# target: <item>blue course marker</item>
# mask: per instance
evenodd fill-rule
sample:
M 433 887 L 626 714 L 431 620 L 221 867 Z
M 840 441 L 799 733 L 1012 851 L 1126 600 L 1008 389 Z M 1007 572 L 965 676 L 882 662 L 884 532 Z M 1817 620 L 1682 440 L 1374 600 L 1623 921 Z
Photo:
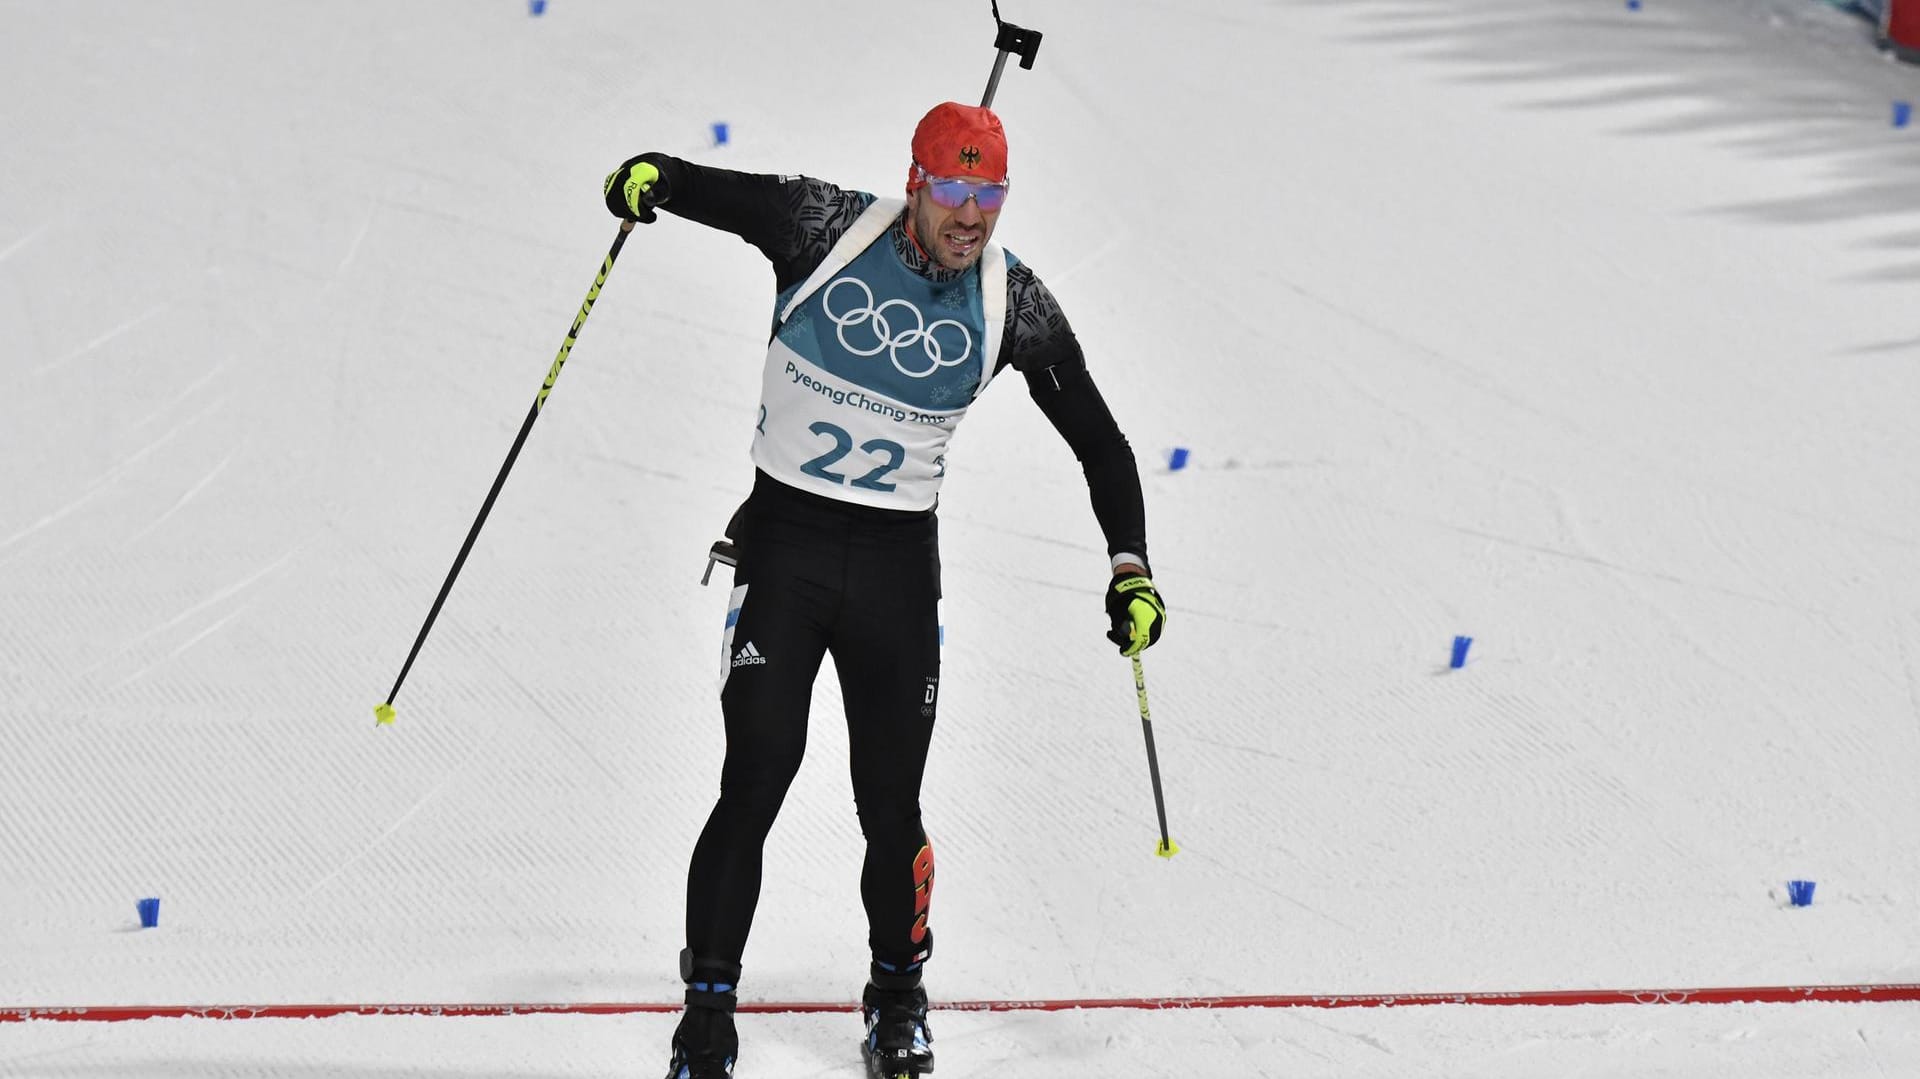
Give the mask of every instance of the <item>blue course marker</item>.
M 1450 660 L 1450 669 L 1461 669 L 1465 664 L 1472 641 L 1471 636 L 1454 636 Z

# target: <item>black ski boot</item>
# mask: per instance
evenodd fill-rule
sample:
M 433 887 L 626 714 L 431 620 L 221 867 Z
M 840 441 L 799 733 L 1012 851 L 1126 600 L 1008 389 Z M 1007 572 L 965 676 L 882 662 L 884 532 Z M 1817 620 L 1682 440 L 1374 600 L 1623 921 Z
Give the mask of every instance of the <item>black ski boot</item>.
M 672 1055 L 665 1079 L 731 1079 L 738 1053 L 738 1040 L 732 1016 L 737 1003 L 736 988 L 741 967 L 737 964 L 694 958 L 689 950 L 681 955 L 681 973 L 686 985 L 686 1009 L 672 1039 Z
M 931 1046 L 932 1037 L 927 1022 L 928 999 L 924 988 L 915 983 L 909 988 L 885 988 L 870 983 L 863 993 L 863 1010 L 867 1032 L 863 1047 L 869 1079 L 908 1079 L 934 1071 L 934 1058 Z

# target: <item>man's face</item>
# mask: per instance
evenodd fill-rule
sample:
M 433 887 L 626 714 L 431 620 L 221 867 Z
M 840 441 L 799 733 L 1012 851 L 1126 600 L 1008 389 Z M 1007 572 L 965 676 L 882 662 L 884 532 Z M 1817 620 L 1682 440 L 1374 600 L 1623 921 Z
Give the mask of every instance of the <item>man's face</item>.
M 975 198 L 969 198 L 956 208 L 941 207 L 931 196 L 927 186 L 907 192 L 909 216 L 916 237 L 924 249 L 942 266 L 956 270 L 968 268 L 978 261 L 993 231 L 1001 210 L 982 211 Z

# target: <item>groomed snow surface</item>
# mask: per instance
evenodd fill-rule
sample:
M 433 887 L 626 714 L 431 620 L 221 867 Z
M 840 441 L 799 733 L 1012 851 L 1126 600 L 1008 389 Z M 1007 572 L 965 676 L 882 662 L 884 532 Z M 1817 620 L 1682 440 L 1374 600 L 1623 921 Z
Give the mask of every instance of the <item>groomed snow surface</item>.
M 1011 135 L 1014 190 L 997 236 L 1052 285 L 1143 465 L 1155 570 L 1173 614 L 1146 667 L 1176 858 L 1161 859 L 1130 670 L 1101 638 L 1105 555 L 1075 462 L 1013 378 L 980 401 L 954 445 L 943 503 L 945 678 L 924 811 L 940 856 L 929 986 L 936 1001 L 1920 984 L 1920 128 L 1891 125 L 1891 102 L 1920 99 L 1920 70 L 1880 59 L 1862 21 L 1798 0 L 1270 0 L 1006 0 L 1002 15 L 1046 34 L 1035 69 L 1007 68 L 996 102 Z M 714 691 L 726 579 L 699 587 L 706 549 L 743 495 L 772 278 L 753 249 L 679 219 L 635 230 L 384 728 L 372 721 L 617 229 L 599 202 L 604 173 L 641 149 L 897 192 L 913 121 L 937 100 L 978 101 L 993 60 L 990 5 L 712 3 L 336 2 L 0 2 L 0 475 L 0 1007 L 674 1001 L 686 859 L 715 793 L 723 743 Z M 942 1077 L 1893 1077 L 1920 1074 L 1920 1002 L 935 1013 Z M 0 1076 L 653 1076 L 663 1071 L 671 1014 L 0 1023 Z M 865 972 L 859 853 L 835 680 L 820 680 L 808 761 L 775 830 L 742 992 L 749 1001 L 852 1002 Z M 748 1014 L 738 1079 L 859 1075 L 854 1015 Z M 1811 907 L 1787 905 L 1788 879 L 1818 882 Z M 136 926 L 142 896 L 162 898 L 159 927 Z M 1446 665 L 1454 635 L 1475 638 L 1464 668 Z

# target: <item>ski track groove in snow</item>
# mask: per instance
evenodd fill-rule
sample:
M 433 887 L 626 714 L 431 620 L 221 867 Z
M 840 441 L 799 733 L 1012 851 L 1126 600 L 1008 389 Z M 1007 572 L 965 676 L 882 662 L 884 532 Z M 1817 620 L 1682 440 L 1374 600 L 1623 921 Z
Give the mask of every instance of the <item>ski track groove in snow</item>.
M 65 366 L 75 360 L 89 354 L 169 310 L 171 305 L 159 304 L 150 308 L 138 316 L 91 339 L 76 349 L 58 358 L 33 369 L 29 374 L 36 377 L 49 373 Z

